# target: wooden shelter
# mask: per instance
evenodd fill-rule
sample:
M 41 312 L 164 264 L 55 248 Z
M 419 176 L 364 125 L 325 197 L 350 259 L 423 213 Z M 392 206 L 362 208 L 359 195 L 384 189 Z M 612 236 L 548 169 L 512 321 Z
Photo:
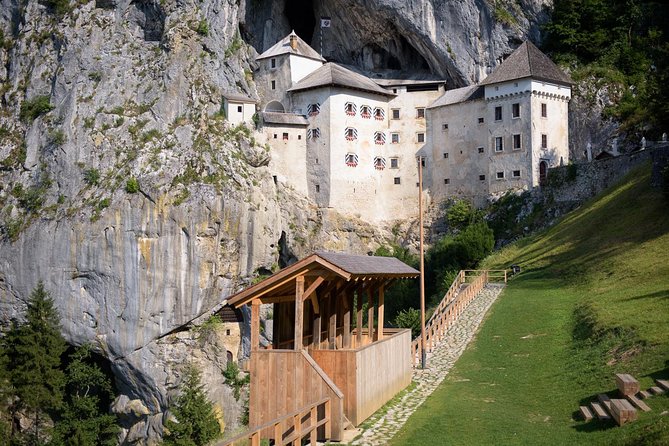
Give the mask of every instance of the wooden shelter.
M 249 408 L 250 412 L 250 426 L 259 426 L 328 397 L 331 429 L 319 431 L 319 437 L 339 441 L 346 426 L 359 424 L 411 382 L 411 334 L 409 330 L 384 328 L 384 292 L 395 280 L 418 277 L 419 272 L 395 258 L 318 252 L 286 268 L 230 298 L 228 303 L 236 307 L 251 305 L 251 351 L 249 368 L 251 376 Z M 274 303 L 274 329 L 271 346 L 262 350 L 259 343 L 260 327 L 259 320 L 260 304 Z M 363 312 L 366 303 L 366 322 Z M 272 438 L 272 432 L 266 432 Z

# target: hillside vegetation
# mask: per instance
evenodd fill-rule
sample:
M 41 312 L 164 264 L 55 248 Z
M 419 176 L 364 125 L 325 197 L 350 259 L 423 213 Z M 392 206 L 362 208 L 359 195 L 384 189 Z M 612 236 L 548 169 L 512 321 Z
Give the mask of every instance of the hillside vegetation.
M 511 280 L 508 287 L 492 308 L 475 341 L 463 355 L 445 381 L 405 425 L 391 444 L 427 444 L 439 437 L 439 444 L 669 444 L 669 415 L 661 413 L 669 409 L 669 396 L 656 396 L 647 401 L 653 411 L 640 414 L 638 421 L 619 428 L 607 423 L 577 421 L 576 410 L 603 392 L 615 392 L 614 373 L 631 373 L 641 381 L 642 388 L 648 388 L 655 378 L 669 378 L 669 205 L 660 192 L 649 187 L 649 168 L 636 171 L 605 194 L 568 215 L 550 230 L 507 247 L 484 261 L 484 267 L 496 268 L 515 263 L 522 265 L 523 273 Z

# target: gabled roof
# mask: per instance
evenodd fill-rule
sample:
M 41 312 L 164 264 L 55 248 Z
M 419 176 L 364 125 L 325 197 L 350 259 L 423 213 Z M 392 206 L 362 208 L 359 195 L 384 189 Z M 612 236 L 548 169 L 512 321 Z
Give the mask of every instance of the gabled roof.
M 307 119 L 302 115 L 295 114 L 291 113 L 277 112 L 262 112 L 261 116 L 264 123 L 272 124 L 287 125 L 294 125 L 307 126 L 309 123 Z
M 566 74 L 530 41 L 525 41 L 494 70 L 480 85 L 487 85 L 530 77 L 534 79 L 566 85 L 571 85 L 573 80 Z
M 323 57 L 292 31 L 289 35 L 284 38 L 257 57 L 256 60 L 260 60 L 285 54 L 291 54 L 301 56 L 307 58 L 325 62 Z M 297 37 L 297 47 L 294 51 L 290 45 L 290 39 L 291 35 Z
M 222 94 L 224 98 L 231 102 L 254 103 L 258 103 L 258 100 L 252 98 L 246 95 L 241 93 L 230 92 L 226 92 Z
M 366 76 L 356 73 L 335 63 L 327 63 L 302 79 L 293 86 L 287 90 L 293 92 L 331 86 L 335 86 L 374 93 L 386 96 L 396 96 L 393 93 L 383 88 Z
M 484 97 L 484 88 L 478 84 L 446 91 L 443 95 L 430 105 L 427 108 L 433 108 L 480 99 Z
M 393 257 L 384 257 L 325 252 L 317 252 L 287 267 L 258 283 L 228 298 L 228 304 L 238 308 L 243 305 L 255 299 L 268 299 L 285 297 L 295 293 L 295 282 L 297 277 L 308 275 L 319 277 L 321 281 L 328 280 L 342 280 L 346 282 L 366 282 L 374 279 L 378 281 L 416 277 L 421 273 Z

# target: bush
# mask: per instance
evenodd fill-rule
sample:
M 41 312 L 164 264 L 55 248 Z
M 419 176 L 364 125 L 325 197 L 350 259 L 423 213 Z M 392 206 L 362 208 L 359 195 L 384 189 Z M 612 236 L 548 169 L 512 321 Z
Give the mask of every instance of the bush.
M 69 12 L 70 8 L 69 0 L 41 0 L 42 5 L 43 4 L 58 16 L 62 16 Z
M 34 121 L 38 117 L 51 111 L 54 107 L 51 105 L 49 96 L 45 95 L 37 96 L 29 100 L 25 100 L 21 105 L 19 118 L 26 123 Z
M 98 185 L 99 184 L 100 176 L 99 170 L 95 168 L 87 169 L 84 173 L 84 181 L 88 184 L 94 186 Z
M 202 19 L 198 24 L 196 31 L 202 36 L 208 36 L 209 32 L 208 22 L 204 19 Z
M 398 313 L 394 320 L 394 324 L 398 327 L 411 329 L 412 335 L 412 339 L 416 337 L 420 334 L 421 326 L 421 318 L 420 311 L 416 309 L 410 308 L 409 309 L 403 310 Z
M 138 192 L 140 189 L 139 184 L 137 179 L 133 177 L 132 177 L 127 180 L 125 188 L 126 192 L 133 194 Z
M 669 164 L 667 164 L 662 171 L 663 187 L 663 192 L 665 197 L 668 202 L 669 200 Z
M 480 212 L 473 208 L 472 204 L 466 200 L 461 199 L 455 201 L 446 211 L 446 217 L 451 228 L 458 229 L 462 229 L 480 218 Z

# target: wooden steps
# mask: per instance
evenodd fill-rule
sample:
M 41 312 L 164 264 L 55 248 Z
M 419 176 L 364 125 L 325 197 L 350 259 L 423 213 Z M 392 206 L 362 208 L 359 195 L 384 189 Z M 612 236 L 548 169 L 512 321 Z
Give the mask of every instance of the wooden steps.
M 645 390 L 641 390 L 637 395 L 642 399 L 646 399 L 652 396 L 649 392 Z
M 635 396 L 631 395 L 627 395 L 629 396 L 626 396 L 627 400 L 633 404 L 636 407 L 640 409 L 645 412 L 651 411 L 651 408 L 644 402 L 639 399 Z
M 606 420 L 611 419 L 609 415 L 599 403 L 595 402 L 591 402 L 591 404 L 590 405 L 594 413 L 597 417 L 598 419 L 602 420 Z
M 598 400 L 601 406 L 602 405 L 610 414 L 611 410 L 611 401 L 608 395 L 604 394 L 599 394 L 598 396 Z
M 659 387 L 665 390 L 665 391 L 669 391 L 669 380 L 664 380 L 656 379 L 655 381 L 658 387 Z
M 651 394 L 656 395 L 660 395 L 665 393 L 665 390 L 657 386 L 654 386 L 649 389 L 649 390 Z
M 581 406 L 580 405 L 579 410 L 584 420 L 585 421 L 589 421 L 593 419 L 593 415 L 589 408 L 586 406 Z
M 614 399 L 610 401 L 611 405 L 611 415 L 619 426 L 637 419 L 637 411 L 631 404 L 628 400 L 624 399 Z

